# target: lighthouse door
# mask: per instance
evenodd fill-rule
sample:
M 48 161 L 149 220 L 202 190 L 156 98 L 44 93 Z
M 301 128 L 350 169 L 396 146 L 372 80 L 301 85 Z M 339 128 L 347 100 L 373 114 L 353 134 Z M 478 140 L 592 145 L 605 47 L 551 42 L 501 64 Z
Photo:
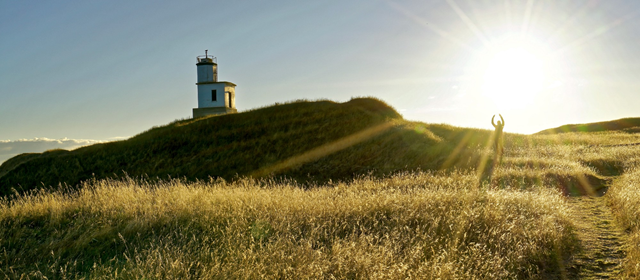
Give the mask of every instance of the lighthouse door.
M 227 92 L 228 96 L 229 104 L 229 108 L 233 108 L 233 103 L 232 94 L 231 92 Z

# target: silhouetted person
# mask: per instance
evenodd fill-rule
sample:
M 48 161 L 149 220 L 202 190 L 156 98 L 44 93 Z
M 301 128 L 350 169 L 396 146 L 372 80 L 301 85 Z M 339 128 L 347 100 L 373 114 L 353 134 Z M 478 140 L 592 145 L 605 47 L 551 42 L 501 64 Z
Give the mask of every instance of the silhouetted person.
M 499 114 L 501 121 L 498 121 L 496 125 L 494 122 L 495 114 L 492 118 L 491 122 L 494 128 L 495 128 L 494 137 L 494 150 L 496 154 L 497 159 L 500 159 L 502 155 L 504 149 L 503 136 L 503 130 L 505 123 L 503 117 Z

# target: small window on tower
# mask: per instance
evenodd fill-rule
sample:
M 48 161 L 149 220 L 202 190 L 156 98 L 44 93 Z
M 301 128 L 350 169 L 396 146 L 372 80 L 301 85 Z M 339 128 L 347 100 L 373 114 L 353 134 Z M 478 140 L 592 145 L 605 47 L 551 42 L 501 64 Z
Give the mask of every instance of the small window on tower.
M 211 100 L 213 101 L 217 101 L 217 97 L 216 90 L 212 90 L 212 96 Z

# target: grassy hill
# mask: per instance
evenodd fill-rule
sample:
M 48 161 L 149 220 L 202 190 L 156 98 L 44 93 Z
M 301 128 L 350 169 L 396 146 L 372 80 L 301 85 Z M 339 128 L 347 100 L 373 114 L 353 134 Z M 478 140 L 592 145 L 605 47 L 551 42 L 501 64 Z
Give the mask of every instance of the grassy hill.
M 403 172 L 384 177 L 362 176 L 343 182 L 334 181 L 308 189 L 292 181 L 248 178 L 191 182 L 175 179 L 155 182 L 125 178 L 87 181 L 78 191 L 48 190 L 18 196 L 11 200 L 0 199 L 0 274 L 9 279 L 274 279 L 589 279 L 619 278 L 637 279 L 640 260 L 640 223 L 636 214 L 640 206 L 637 189 L 639 183 L 640 151 L 635 147 L 610 144 L 640 142 L 640 134 L 610 133 L 571 133 L 563 135 L 507 135 L 504 160 L 482 184 L 478 184 L 481 174 L 470 170 Z M 447 141 L 467 147 L 466 140 L 484 132 L 462 133 L 467 129 L 402 122 L 394 130 L 335 152 L 329 158 L 350 150 L 359 157 L 371 150 L 385 148 L 368 142 L 394 144 L 407 149 L 407 135 L 426 138 L 424 147 L 451 147 L 441 143 Z M 593 225 L 585 225 L 585 219 L 610 210 L 609 204 L 633 237 L 628 242 L 598 229 L 617 223 L 611 218 L 603 218 Z M 571 193 L 596 195 L 575 207 L 575 197 L 566 197 Z M 614 271 L 624 249 L 627 253 L 623 273 Z M 455 148 L 446 151 L 454 158 L 467 156 Z M 432 140 L 426 131 L 454 140 Z M 602 199 L 598 190 L 609 184 L 613 186 Z M 602 240 L 620 242 L 614 246 L 593 244 Z M 474 154 L 485 155 L 486 149 L 478 148 Z M 597 199 L 602 202 L 596 207 L 588 203 Z M 337 158 L 348 163 L 348 153 Z M 320 159 L 299 166 L 319 164 Z M 580 213 L 581 209 L 592 209 L 592 213 Z M 302 152 L 314 159 L 314 152 Z M 351 105 L 328 103 L 337 107 Z M 611 180 L 622 173 L 621 180 Z M 49 155 L 28 155 L 32 157 L 45 157 Z M 330 165 L 322 169 L 333 172 Z
M 620 131 L 531 135 L 505 134 L 505 156 L 499 163 L 491 162 L 491 148 L 486 148 L 492 131 L 405 121 L 394 109 L 376 99 L 355 99 L 348 102 L 298 102 L 269 107 L 238 114 L 179 121 L 150 130 L 125 141 L 101 144 L 70 151 L 59 150 L 17 156 L 0 166 L 0 186 L 6 195 L 12 186 L 23 186 L 22 194 L 0 200 L 0 274 L 9 279 L 483 279 L 638 279 L 640 275 L 640 192 L 640 150 L 632 144 L 640 142 L 640 135 Z M 78 188 L 74 190 L 55 188 L 24 193 L 28 189 L 43 187 L 38 181 L 55 186 L 61 181 Z M 317 181 L 313 188 L 299 182 Z M 286 176 L 298 181 L 279 179 Z
M 66 184 L 73 187 L 88 179 L 100 179 L 124 176 L 158 178 L 185 178 L 189 180 L 216 178 L 232 179 L 238 176 L 286 176 L 302 182 L 309 181 L 321 182 L 331 180 L 349 179 L 355 174 L 368 174 L 381 175 L 408 169 L 436 169 L 475 165 L 477 147 L 484 145 L 490 135 L 489 130 L 463 129 L 445 125 L 430 125 L 405 121 L 395 110 L 380 100 L 360 97 L 344 103 L 325 101 L 312 102 L 302 101 L 262 108 L 243 113 L 184 120 L 153 128 L 127 140 L 93 145 L 70 151 L 56 150 L 38 154 L 22 154 L 11 159 L 0 165 L 0 195 L 5 196 L 16 191 L 20 193 L 36 188 L 56 187 L 60 184 Z M 455 149 L 455 157 L 449 157 Z
M 571 124 L 565 125 L 555 128 L 548 129 L 535 133 L 538 134 L 552 134 L 574 132 L 592 132 L 615 131 L 621 131 L 625 132 L 634 133 L 640 132 L 640 118 L 625 118 L 616 120 L 600 122 L 583 124 Z

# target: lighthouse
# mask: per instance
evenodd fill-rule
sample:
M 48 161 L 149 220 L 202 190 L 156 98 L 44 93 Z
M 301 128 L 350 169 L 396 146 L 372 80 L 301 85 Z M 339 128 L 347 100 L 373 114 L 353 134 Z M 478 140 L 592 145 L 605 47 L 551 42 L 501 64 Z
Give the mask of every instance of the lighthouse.
M 222 81 L 218 82 L 217 63 L 216 57 L 208 54 L 208 50 L 205 50 L 205 55 L 197 56 L 197 76 L 198 108 L 193 108 L 193 118 L 203 117 L 209 115 L 214 115 L 232 113 L 238 112 L 235 105 L 235 84 L 227 81 Z

